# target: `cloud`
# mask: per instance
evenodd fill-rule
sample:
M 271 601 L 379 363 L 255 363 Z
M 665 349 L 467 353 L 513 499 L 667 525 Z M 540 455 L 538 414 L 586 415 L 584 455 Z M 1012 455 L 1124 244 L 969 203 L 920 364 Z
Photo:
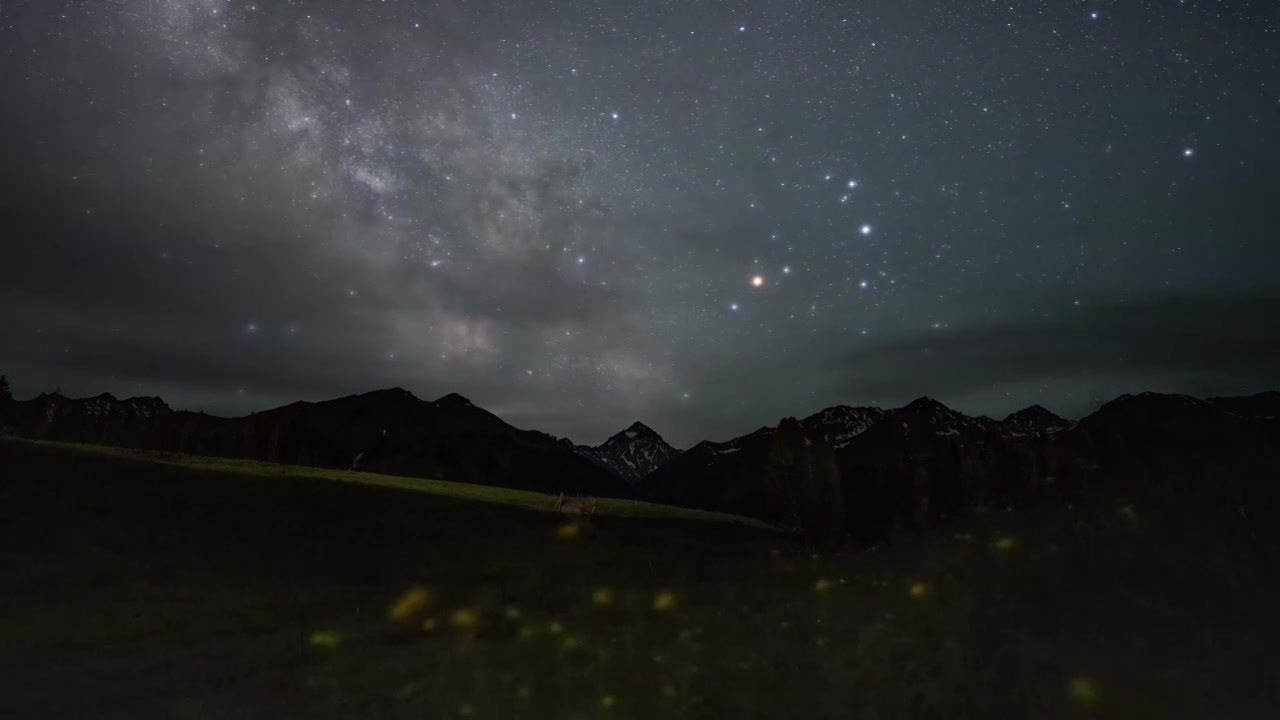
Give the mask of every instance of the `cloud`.
M 1280 385 L 1280 294 L 1171 295 L 1134 301 L 1084 303 L 1054 317 L 1030 316 L 997 325 L 957 328 L 841 356 L 834 365 L 843 374 L 842 391 L 867 396 L 905 399 L 922 394 L 953 397 L 989 388 L 1041 380 L 1093 378 L 1099 380 L 1130 379 L 1139 391 L 1144 378 L 1179 375 L 1223 378 L 1266 385 Z

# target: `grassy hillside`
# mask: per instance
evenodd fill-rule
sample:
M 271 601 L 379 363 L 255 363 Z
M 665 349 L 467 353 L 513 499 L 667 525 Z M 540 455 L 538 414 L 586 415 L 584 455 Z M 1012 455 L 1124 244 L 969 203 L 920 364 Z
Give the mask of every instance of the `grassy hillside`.
M 114 461 L 158 463 L 186 469 L 270 480 L 281 478 L 327 480 L 426 493 L 446 498 L 510 505 L 530 510 L 554 512 L 557 497 L 547 494 L 516 489 L 402 476 L 262 462 L 251 460 L 215 457 L 87 444 L 55 443 L 27 440 L 12 441 L 40 447 L 60 453 L 76 453 Z M 596 513 L 603 515 L 621 517 L 680 519 L 727 522 L 761 528 L 767 527 L 757 520 L 737 516 L 623 499 L 599 498 L 595 502 Z
M 549 511 L 547 496 L 413 479 L 3 440 L 0 444 L 0 717 L 369 718 L 987 717 L 1274 717 L 1280 705 L 1278 538 L 1276 505 L 1223 492 L 1197 497 L 1168 493 L 1100 498 L 1091 506 L 1005 512 L 876 549 L 818 546 L 749 523 L 631 502 L 602 503 L 603 515 L 580 522 Z

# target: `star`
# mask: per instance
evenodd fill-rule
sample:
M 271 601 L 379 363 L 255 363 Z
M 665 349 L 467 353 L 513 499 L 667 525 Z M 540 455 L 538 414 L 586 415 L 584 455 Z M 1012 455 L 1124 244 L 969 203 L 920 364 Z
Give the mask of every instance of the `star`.
M 1194 149 L 1190 147 L 1184 148 L 1182 153 L 1184 157 L 1191 158 L 1194 154 Z
M 873 229 L 871 225 L 867 224 L 863 224 L 859 229 L 860 234 L 864 236 L 869 236 L 872 232 Z
M 784 266 L 782 269 L 783 274 L 790 274 L 791 272 L 791 267 L 789 266 Z
M 765 278 L 761 275 L 756 275 L 751 278 L 751 285 L 756 288 L 764 287 L 765 282 Z
M 729 306 L 730 310 L 735 312 L 739 310 L 740 309 L 740 305 L 736 302 L 732 302 Z
M 847 188 L 853 189 L 858 186 L 858 180 L 850 179 L 847 183 Z

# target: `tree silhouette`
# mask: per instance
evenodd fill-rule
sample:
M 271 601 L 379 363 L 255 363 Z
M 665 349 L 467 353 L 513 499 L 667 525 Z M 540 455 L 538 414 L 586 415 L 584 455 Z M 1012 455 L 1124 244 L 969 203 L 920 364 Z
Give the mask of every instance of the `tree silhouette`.
M 10 391 L 10 387 L 6 377 L 0 374 L 0 401 L 11 400 L 12 396 Z
M 837 531 L 843 526 L 843 505 L 838 473 L 832 448 L 820 437 L 809 437 L 795 418 L 783 418 L 775 432 L 768 465 L 768 488 L 770 509 L 774 520 L 785 527 L 826 533 Z

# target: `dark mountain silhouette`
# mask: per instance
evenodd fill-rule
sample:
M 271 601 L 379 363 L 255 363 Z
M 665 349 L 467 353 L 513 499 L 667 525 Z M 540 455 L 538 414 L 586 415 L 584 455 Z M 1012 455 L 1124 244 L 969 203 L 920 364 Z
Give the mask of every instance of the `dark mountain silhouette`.
M 1249 417 L 1262 418 L 1280 418 L 1280 391 L 1268 391 L 1251 396 L 1241 397 L 1222 397 L 1208 398 L 1208 402 L 1228 412 Z
M 879 414 L 873 422 L 834 447 L 845 530 L 868 539 L 882 538 L 900 527 L 921 528 L 953 514 L 986 512 L 1011 506 L 1070 500 L 1092 490 L 1154 482 L 1174 485 L 1255 482 L 1280 474 L 1280 394 L 1272 392 L 1249 397 L 1202 400 L 1183 395 L 1145 394 L 1120 397 L 1075 424 L 1036 405 L 1012 414 L 1003 421 L 969 417 L 927 397 Z M 775 458 L 770 427 L 728 442 L 701 444 L 641 481 L 640 494 L 647 499 L 780 521 L 796 516 L 793 499 L 782 505 L 767 468 L 798 463 Z M 822 424 L 805 419 L 800 428 L 809 442 L 828 440 Z M 809 521 L 816 529 L 830 521 L 821 518 Z M 793 448 L 797 428 L 790 427 Z
M 516 429 L 455 393 L 429 403 L 395 388 L 316 403 L 301 402 L 235 419 L 170 409 L 160 398 L 67 398 L 55 393 L 19 402 L 0 392 L 0 427 L 7 433 L 38 439 L 95 443 L 452 480 L 550 492 L 639 497 L 658 502 L 751 516 L 802 529 L 846 532 L 873 540 L 901 528 L 924 528 L 951 515 L 1070 500 L 1093 491 L 1142 485 L 1232 487 L 1234 493 L 1249 493 L 1244 484 L 1280 476 L 1280 393 L 1206 399 L 1157 393 L 1122 395 L 1075 424 L 1035 405 L 998 420 L 965 415 L 927 397 L 892 410 L 835 406 L 800 420 L 791 419 L 726 442 L 702 442 L 681 454 L 640 422 L 592 449 L 539 432 Z
M 839 405 L 827 408 L 799 421 L 807 434 L 819 436 L 834 448 L 841 448 L 884 416 L 884 411 L 877 407 L 855 407 Z
M 657 469 L 641 481 L 638 492 L 644 499 L 702 509 L 712 509 L 764 518 L 767 505 L 767 465 L 772 446 L 773 428 L 764 427 L 752 433 L 723 443 L 703 441 Z
M 671 446 L 656 432 L 637 420 L 625 430 L 614 435 L 597 447 L 581 445 L 575 446 L 576 452 L 620 476 L 630 484 L 634 485 L 641 479 L 680 454 L 679 450 Z
M 1039 405 L 1033 405 L 1008 415 L 999 425 L 999 430 L 1003 435 L 1010 436 L 1042 435 L 1060 431 L 1071 427 L 1073 423 L 1055 414 Z
M 402 389 L 394 388 L 317 403 L 299 402 L 243 417 L 225 418 L 194 412 L 174 411 L 157 398 L 117 399 L 109 395 L 76 400 L 49 393 L 32 400 L 12 403 L 7 424 L 17 435 L 39 439 L 95 443 L 332 468 L 350 468 L 390 474 L 433 478 L 542 491 L 629 497 L 630 489 L 618 476 L 580 457 L 550 434 L 516 429 L 457 394 L 448 395 L 433 402 L 423 401 Z

